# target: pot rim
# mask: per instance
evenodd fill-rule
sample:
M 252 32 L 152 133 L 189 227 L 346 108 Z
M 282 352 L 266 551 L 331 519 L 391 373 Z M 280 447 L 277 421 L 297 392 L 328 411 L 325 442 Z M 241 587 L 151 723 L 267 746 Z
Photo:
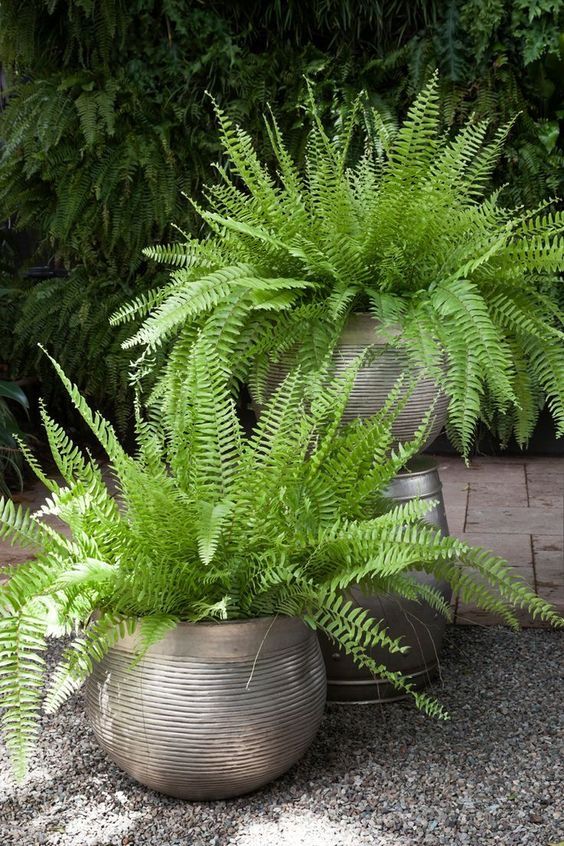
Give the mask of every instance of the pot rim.
M 438 461 L 429 456 L 421 455 L 417 455 L 410 459 L 405 466 L 398 472 L 397 476 L 401 476 L 402 478 L 409 477 L 409 478 L 438 472 Z
M 274 616 L 251 618 L 244 620 L 193 622 L 180 622 L 149 648 L 147 656 L 163 656 L 206 660 L 211 662 L 237 660 L 247 657 L 252 661 L 258 655 L 268 657 L 294 648 L 316 634 L 314 630 L 306 624 L 302 617 L 279 615 Z M 139 642 L 139 631 L 137 627 L 132 633 L 120 638 L 113 648 L 128 653 L 135 652 Z
M 275 621 L 279 619 L 288 620 L 300 621 L 307 625 L 301 616 L 295 615 L 277 614 L 275 615 L 265 615 L 261 616 L 237 619 L 224 619 L 195 621 L 183 620 L 179 620 L 176 624 L 175 628 L 210 627 L 215 628 L 219 626 L 225 626 L 233 624 L 246 624 L 259 623 L 269 621 Z M 139 622 L 157 615 L 148 614 L 135 617 Z M 96 611 L 92 616 L 92 620 L 100 617 L 100 612 Z
M 341 346 L 380 346 L 389 347 L 392 342 L 402 338 L 403 329 L 400 323 L 387 323 L 376 318 L 369 312 L 350 312 L 345 320 L 337 343 L 336 350 Z

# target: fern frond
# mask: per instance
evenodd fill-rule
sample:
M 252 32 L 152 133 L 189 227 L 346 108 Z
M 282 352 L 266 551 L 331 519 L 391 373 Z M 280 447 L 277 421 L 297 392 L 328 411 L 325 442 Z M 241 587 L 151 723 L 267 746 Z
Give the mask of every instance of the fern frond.
M 128 620 L 112 614 L 105 614 L 88 626 L 84 634 L 72 642 L 65 651 L 51 680 L 45 699 L 44 706 L 47 713 L 55 713 L 65 701 L 76 692 L 91 673 L 95 662 L 99 662 L 118 640 L 135 629 L 136 621 Z
M 39 523 L 21 506 L 17 505 L 10 499 L 0 498 L 0 538 L 8 540 L 12 545 L 16 543 L 25 547 L 40 547 L 43 541 L 47 540 L 44 527 Z
M 15 777 L 20 780 L 24 777 L 30 752 L 38 732 L 37 713 L 41 699 L 45 662 L 41 654 L 45 649 L 45 625 L 41 607 L 36 603 L 32 603 L 13 616 L 0 618 L 0 704 L 2 711 L 0 719 L 6 745 L 11 757 Z
M 67 377 L 60 366 L 44 349 L 43 351 L 49 359 L 67 391 L 74 405 L 84 420 L 98 439 L 111 461 L 118 463 L 123 462 L 127 457 L 112 426 L 97 412 L 92 411 L 80 393 L 78 389 Z

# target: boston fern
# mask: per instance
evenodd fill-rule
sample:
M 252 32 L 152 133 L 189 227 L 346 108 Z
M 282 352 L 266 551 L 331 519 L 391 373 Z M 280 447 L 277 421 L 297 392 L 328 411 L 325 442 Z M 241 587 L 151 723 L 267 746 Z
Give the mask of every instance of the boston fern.
M 347 589 L 356 583 L 366 590 L 425 600 L 448 616 L 449 610 L 439 592 L 411 580 L 410 571 L 421 570 L 449 580 L 455 590 L 518 626 L 508 603 L 515 603 L 554 623 L 559 617 L 522 582 L 514 579 L 504 561 L 442 534 L 422 520 L 429 505 L 418 501 L 396 506 L 382 495 L 390 481 L 425 438 L 424 425 L 412 443 L 391 452 L 391 429 L 399 388 L 379 415 L 344 428 L 338 425 L 360 362 L 324 387 L 295 370 L 272 397 L 252 438 L 244 437 L 219 359 L 203 338 L 194 349 L 181 413 L 158 420 L 137 418 L 137 455 L 127 455 L 109 423 L 91 409 L 55 363 L 72 400 L 108 455 L 118 493 L 110 494 L 98 465 L 81 453 L 43 408 L 42 416 L 53 455 L 64 481 L 60 484 L 46 477 L 27 449 L 29 462 L 51 493 L 43 507 L 32 515 L 5 499 L 0 506 L 0 535 L 33 548 L 34 558 L 17 569 L 0 589 L 0 689 L 4 735 L 18 775 L 24 774 L 42 695 L 46 638 L 74 632 L 47 689 L 46 708 L 53 711 L 84 681 L 97 660 L 127 631 L 138 630 L 140 660 L 146 649 L 180 621 L 219 621 L 281 614 L 301 616 L 309 626 L 324 632 L 364 667 L 412 694 L 418 705 L 432 715 L 446 716 L 436 701 L 411 689 L 410 681 L 371 660 L 369 648 L 381 644 L 393 652 L 405 648 L 376 621 L 347 598 Z M 62 519 L 70 531 L 63 534 L 49 523 L 50 514 Z
M 443 386 L 450 399 L 449 427 L 460 450 L 468 453 L 480 417 L 506 440 L 513 429 L 519 444 L 527 443 L 543 403 L 547 401 L 561 435 L 564 431 L 564 351 L 560 312 L 542 290 L 555 282 L 564 266 L 563 215 L 545 203 L 533 211 L 507 209 L 501 204 L 499 192 L 485 192 L 510 127 L 506 126 L 488 139 L 487 121 L 471 121 L 451 139 L 441 133 L 438 82 L 436 76 L 417 98 L 398 132 L 358 99 L 347 120 L 333 136 L 326 132 L 312 103 L 312 122 L 304 168 L 298 167 L 288 153 L 274 117 L 266 121 L 278 171 L 273 175 L 259 160 L 249 135 L 217 110 L 222 142 L 229 165 L 219 167 L 220 182 L 207 190 L 207 208 L 197 207 L 209 230 L 207 237 L 146 249 L 147 256 L 175 265 L 168 285 L 119 310 L 115 322 L 141 315 L 146 319 L 129 343 L 145 345 L 146 358 L 163 343 L 175 340 L 165 380 L 177 386 L 198 327 L 202 327 L 238 376 L 247 378 L 252 369 L 258 391 L 268 361 L 295 346 L 301 366 L 312 366 L 325 356 L 351 310 L 369 310 L 379 322 L 402 326 L 398 340 L 416 365 L 425 367 Z

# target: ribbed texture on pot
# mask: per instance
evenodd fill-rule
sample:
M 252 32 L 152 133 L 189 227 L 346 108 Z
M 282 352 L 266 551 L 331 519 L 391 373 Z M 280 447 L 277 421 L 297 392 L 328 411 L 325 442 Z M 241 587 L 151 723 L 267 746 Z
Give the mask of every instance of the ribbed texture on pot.
M 118 643 L 95 668 L 86 688 L 87 711 L 99 744 L 118 765 L 138 781 L 158 791 L 181 798 L 203 800 L 226 798 L 253 791 L 282 774 L 302 756 L 315 736 L 322 717 L 326 695 L 325 670 L 316 634 L 299 619 L 281 617 L 215 624 L 181 624 L 156 645 L 136 667 L 131 668 L 134 643 L 130 637 Z
M 358 605 L 369 610 L 374 618 L 382 621 L 392 638 L 402 637 L 402 643 L 411 647 L 407 653 L 392 653 L 381 647 L 371 650 L 371 656 L 376 662 L 385 664 L 389 669 L 409 676 L 415 688 L 425 687 L 438 672 L 440 654 L 446 623 L 444 615 L 434 609 L 425 601 L 418 602 L 410 601 L 396 595 L 366 595 L 354 586 L 350 591 L 350 598 Z M 392 685 L 381 679 L 375 679 L 368 671 L 358 668 L 351 658 L 341 651 L 321 634 L 320 642 L 326 664 L 328 680 L 328 697 L 329 701 L 358 703 L 392 701 L 402 697 Z M 434 500 L 438 503 L 428 512 L 425 519 L 440 529 L 445 536 L 449 534 L 440 481 L 436 462 L 426 456 L 418 456 L 410 461 L 405 469 L 394 478 L 386 494 L 398 502 L 406 502 L 417 496 L 423 500 Z M 449 584 L 425 573 L 411 572 L 411 577 L 416 581 L 438 590 L 446 602 L 450 602 L 452 592 Z
M 440 391 L 434 380 L 414 369 L 405 352 L 391 347 L 387 338 L 379 333 L 377 321 L 369 314 L 351 314 L 333 355 L 334 375 L 340 375 L 369 345 L 380 348 L 377 357 L 359 372 L 342 419 L 345 424 L 355 419 L 370 417 L 383 407 L 390 392 L 403 373 L 406 382 L 412 378 L 417 381 L 393 426 L 393 435 L 398 442 L 411 440 L 436 398 L 433 422 L 425 446 L 430 445 L 440 433 L 446 422 L 448 409 L 448 397 Z M 288 359 L 283 359 L 271 365 L 265 384 L 265 394 L 268 398 L 287 376 L 292 362 Z M 406 384 L 403 397 L 410 392 Z

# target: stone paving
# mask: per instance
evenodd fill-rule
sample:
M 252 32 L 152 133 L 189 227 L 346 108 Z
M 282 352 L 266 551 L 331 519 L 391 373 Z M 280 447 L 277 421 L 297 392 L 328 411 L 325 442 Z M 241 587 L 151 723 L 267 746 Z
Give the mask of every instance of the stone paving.
M 525 457 L 511 458 L 480 457 L 474 459 L 468 469 L 459 457 L 434 456 L 438 463 L 450 532 L 470 543 L 488 548 L 509 561 L 516 571 L 534 587 L 540 595 L 549 600 L 564 614 L 564 458 Z M 499 625 L 500 619 L 471 606 L 455 601 L 455 622 L 459 624 L 482 625 Z M 16 564 L 26 559 L 28 552 L 0 542 L 0 565 Z M 14 498 L 33 509 L 39 507 L 45 495 L 45 489 L 38 484 Z M 520 611 L 520 620 L 523 625 L 540 625 Z
M 450 533 L 475 545 L 486 547 L 507 560 L 520 575 L 531 584 L 540 595 L 550 601 L 564 614 L 564 459 L 543 457 L 504 458 L 482 457 L 473 459 L 468 469 L 458 457 L 435 456 L 438 463 Z M 474 607 L 457 602 L 455 606 L 455 621 L 460 624 L 499 625 L 499 619 Z M 522 625 L 538 625 L 522 612 L 520 618 Z

